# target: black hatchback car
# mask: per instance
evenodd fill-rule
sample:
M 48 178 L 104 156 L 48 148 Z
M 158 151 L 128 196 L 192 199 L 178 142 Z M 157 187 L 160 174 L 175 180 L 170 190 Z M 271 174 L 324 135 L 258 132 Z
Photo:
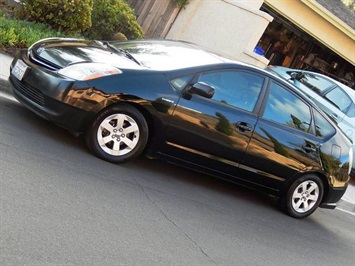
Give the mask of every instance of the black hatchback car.
M 282 209 L 291 216 L 301 218 L 308 216 L 318 207 L 334 208 L 346 190 L 352 161 L 351 143 L 326 115 L 289 83 L 261 69 L 229 60 L 199 48 L 189 43 L 164 40 L 150 40 L 115 42 L 105 42 L 71 39 L 45 39 L 36 43 L 16 56 L 11 66 L 10 82 L 14 96 L 27 107 L 39 115 L 73 132 L 85 134 L 88 147 L 96 156 L 114 163 L 120 163 L 136 157 L 143 153 L 150 158 L 158 158 L 234 182 L 261 190 L 269 194 L 279 197 Z

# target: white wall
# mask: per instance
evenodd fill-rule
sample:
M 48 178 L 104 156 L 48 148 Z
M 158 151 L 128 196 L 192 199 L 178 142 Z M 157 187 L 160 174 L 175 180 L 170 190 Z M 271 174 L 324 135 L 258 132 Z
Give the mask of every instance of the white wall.
M 269 15 L 259 10 L 264 0 L 190 0 L 190 3 L 181 11 L 168 34 L 166 39 L 174 39 L 187 41 L 199 44 L 217 51 L 231 58 L 262 67 L 266 66 L 268 62 L 267 59 L 254 53 L 253 50 L 269 23 L 273 18 Z

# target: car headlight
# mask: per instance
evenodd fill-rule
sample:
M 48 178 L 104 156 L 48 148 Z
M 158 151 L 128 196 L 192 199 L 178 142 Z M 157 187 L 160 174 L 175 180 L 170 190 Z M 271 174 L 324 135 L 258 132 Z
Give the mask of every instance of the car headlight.
M 105 76 L 113 75 L 122 73 L 122 71 L 113 66 L 107 65 L 103 63 L 78 63 L 76 64 L 70 65 L 58 71 L 58 73 L 67 77 L 78 80 L 89 80 Z

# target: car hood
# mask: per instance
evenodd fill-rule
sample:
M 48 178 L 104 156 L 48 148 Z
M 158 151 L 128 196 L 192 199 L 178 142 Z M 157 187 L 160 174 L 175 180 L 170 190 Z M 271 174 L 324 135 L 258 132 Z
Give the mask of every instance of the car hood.
M 102 43 L 101 42 L 75 39 L 55 39 L 51 38 L 42 40 L 32 45 L 29 49 L 30 57 L 37 62 L 47 66 L 47 67 L 58 70 L 72 64 L 93 62 L 98 63 L 103 63 L 118 67 L 129 68 L 143 68 L 138 63 L 126 56 L 124 52 L 115 51 Z

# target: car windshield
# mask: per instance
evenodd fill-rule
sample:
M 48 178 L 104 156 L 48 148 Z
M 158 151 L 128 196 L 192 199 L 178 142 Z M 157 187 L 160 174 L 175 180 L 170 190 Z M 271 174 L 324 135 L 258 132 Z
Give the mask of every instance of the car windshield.
M 323 91 L 334 85 L 334 84 L 329 81 L 325 79 L 309 73 L 303 73 L 304 75 L 299 81 L 311 89 L 315 92 L 319 94 Z M 291 75 L 293 73 L 289 73 L 291 77 Z
M 320 76 L 310 73 L 306 72 L 290 71 L 285 72 L 293 79 L 297 80 L 307 87 L 315 92 L 339 109 L 341 111 L 346 114 L 354 112 L 351 108 L 353 101 L 343 89 L 339 86 L 335 86 L 336 84 Z
M 112 42 L 111 45 L 117 49 L 122 49 L 130 54 L 140 62 L 145 67 L 157 70 L 165 70 L 196 66 L 217 63 L 222 63 L 224 60 L 216 55 L 197 49 L 190 45 L 185 43 L 171 42 L 168 41 L 162 42 L 144 41 L 136 42 Z

